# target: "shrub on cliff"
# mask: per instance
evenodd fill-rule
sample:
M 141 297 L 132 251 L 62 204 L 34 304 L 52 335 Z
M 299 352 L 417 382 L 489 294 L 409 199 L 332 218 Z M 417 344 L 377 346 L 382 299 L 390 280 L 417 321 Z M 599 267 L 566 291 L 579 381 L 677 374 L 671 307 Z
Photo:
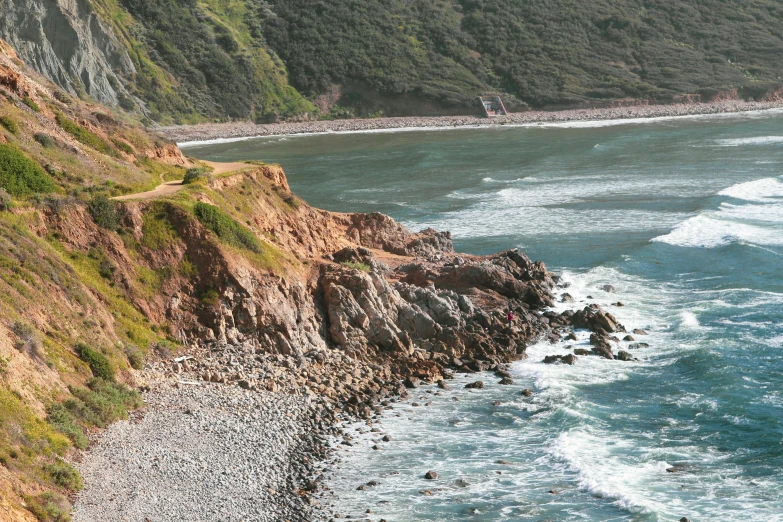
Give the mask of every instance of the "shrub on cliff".
M 36 104 L 37 103 L 28 96 L 25 96 L 22 100 L 25 105 L 35 112 L 40 112 L 40 107 Z
M 118 420 L 127 418 L 127 411 L 143 406 L 143 401 L 138 393 L 124 385 L 102 379 L 93 379 L 88 384 L 88 388 L 79 388 L 71 387 L 70 391 L 76 398 L 68 400 L 63 403 L 70 412 L 85 425 L 104 427 Z
M 96 223 L 101 227 L 110 230 L 115 230 L 118 228 L 120 219 L 115 203 L 104 195 L 97 195 L 90 200 L 87 207 L 89 212 Z
M 197 218 L 203 225 L 214 233 L 223 241 L 233 246 L 246 249 L 259 254 L 262 250 L 260 242 L 252 233 L 237 222 L 232 218 L 213 205 L 197 202 L 194 207 L 194 212 Z
M 187 170 L 183 180 L 184 185 L 191 184 L 198 181 L 206 178 L 207 174 L 205 170 L 201 168 L 194 167 Z
M 35 141 L 37 142 L 45 148 L 52 148 L 56 147 L 57 143 L 55 139 L 48 135 L 43 133 L 36 133 L 34 136 Z
M 81 359 L 88 364 L 94 376 L 109 381 L 113 380 L 115 371 L 108 359 L 102 354 L 83 343 L 79 343 L 76 347 L 76 352 L 80 359 Z
M 76 492 L 84 488 L 82 478 L 76 469 L 71 465 L 61 460 L 58 460 L 53 463 L 45 466 L 45 470 L 55 484 L 70 491 Z
M 8 116 L 0 116 L 0 124 L 13 135 L 17 135 L 19 131 L 18 125 L 15 120 L 14 120 Z
M 10 145 L 0 144 L 0 186 L 13 196 L 22 197 L 38 193 L 45 193 L 57 191 L 57 187 L 51 178 L 39 165 L 28 158 L 19 150 Z
M 0 188 L 0 211 L 4 211 L 9 210 L 12 206 L 12 196 L 4 189 Z
M 70 514 L 71 508 L 70 504 L 66 497 L 58 493 L 49 491 L 33 496 L 25 496 L 24 498 L 27 505 L 27 509 L 42 522 L 69 522 L 71 518 Z

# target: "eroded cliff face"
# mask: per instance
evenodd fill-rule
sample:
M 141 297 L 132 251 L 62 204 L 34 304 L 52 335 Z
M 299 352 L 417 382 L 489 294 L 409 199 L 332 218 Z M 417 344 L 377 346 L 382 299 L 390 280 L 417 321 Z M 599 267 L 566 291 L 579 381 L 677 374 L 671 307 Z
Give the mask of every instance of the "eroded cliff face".
M 119 75 L 130 76 L 135 73 L 135 68 L 124 47 L 119 43 L 109 27 L 101 21 L 87 0 L 0 0 L 0 37 L 13 45 L 22 60 L 63 89 L 75 95 L 82 90 L 101 103 L 116 106 L 121 95 L 128 96 Z
M 224 245 L 191 214 L 174 202 L 123 203 L 121 234 L 100 230 L 78 206 L 60 214 L 48 213 L 42 234 L 56 232 L 68 249 L 85 253 L 99 248 L 116 268 L 110 278 L 154 324 L 165 324 L 194 358 L 171 364 L 168 371 L 185 372 L 204 380 L 238 384 L 244 388 L 316 393 L 361 415 L 369 415 L 377 398 L 404 392 L 403 379 L 440 380 L 455 371 L 477 371 L 501 367 L 507 362 L 524 356 L 527 343 L 544 336 L 560 337 L 552 331 L 566 320 L 543 309 L 551 304 L 556 280 L 541 263 L 534 263 L 517 250 L 481 257 L 455 254 L 449 234 L 428 230 L 414 234 L 382 214 L 335 214 L 310 207 L 290 193 L 282 168 L 256 164 L 236 173 L 211 180 L 203 189 L 193 189 L 193 199 L 222 206 L 229 204 L 259 238 L 268 257 L 274 254 L 276 262 L 265 265 L 256 257 Z M 171 241 L 156 248 L 148 239 L 152 215 L 172 228 Z M 139 270 L 167 274 L 152 291 L 137 282 Z M 512 323 L 506 318 L 509 308 L 516 315 Z

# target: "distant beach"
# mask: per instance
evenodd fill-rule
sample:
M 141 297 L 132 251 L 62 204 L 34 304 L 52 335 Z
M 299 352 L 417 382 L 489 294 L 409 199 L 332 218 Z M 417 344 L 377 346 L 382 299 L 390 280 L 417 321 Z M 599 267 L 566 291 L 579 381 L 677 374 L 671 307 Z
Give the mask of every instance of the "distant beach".
M 192 125 L 160 127 L 159 132 L 181 145 L 192 145 L 221 140 L 231 141 L 257 137 L 342 132 L 365 132 L 507 125 L 556 124 L 650 118 L 665 118 L 689 116 L 727 114 L 783 108 L 783 100 L 776 101 L 750 102 L 733 100 L 709 103 L 699 103 L 656 105 L 646 105 L 610 108 L 578 109 L 554 111 L 528 111 L 489 118 L 474 116 L 393 117 L 385 118 L 330 120 L 260 124 L 250 122 L 208 123 Z

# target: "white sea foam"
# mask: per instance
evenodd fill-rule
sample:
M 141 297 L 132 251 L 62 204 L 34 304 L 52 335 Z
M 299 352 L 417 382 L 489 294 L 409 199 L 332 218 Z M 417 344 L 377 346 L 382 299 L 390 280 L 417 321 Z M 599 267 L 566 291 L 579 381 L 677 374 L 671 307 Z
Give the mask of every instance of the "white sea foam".
M 764 178 L 757 180 L 737 184 L 730 187 L 719 192 L 718 195 L 731 197 L 737 199 L 754 202 L 772 202 L 779 201 L 783 196 L 783 185 L 779 178 Z
M 783 228 L 779 226 L 783 221 L 783 183 L 777 178 L 765 178 L 734 185 L 719 192 L 718 195 L 746 202 L 745 204 L 721 203 L 717 210 L 705 211 L 678 224 L 667 234 L 654 238 L 652 242 L 661 242 L 684 247 L 714 248 L 737 242 L 760 246 L 783 246 Z
M 693 312 L 687 311 L 682 311 L 680 314 L 680 326 L 688 328 L 696 328 L 700 326 L 700 323 L 697 317 Z
M 716 140 L 716 143 L 721 146 L 728 147 L 737 147 L 745 145 L 762 145 L 783 143 L 783 136 L 762 136 L 760 137 L 741 138 L 731 139 L 722 139 Z

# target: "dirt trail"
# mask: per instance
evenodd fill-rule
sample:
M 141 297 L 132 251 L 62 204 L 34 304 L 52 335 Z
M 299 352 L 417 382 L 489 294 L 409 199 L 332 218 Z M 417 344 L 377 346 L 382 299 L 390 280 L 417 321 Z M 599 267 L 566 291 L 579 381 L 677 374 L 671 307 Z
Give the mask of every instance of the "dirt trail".
M 154 199 L 171 195 L 181 190 L 184 186 L 182 180 L 164 182 L 161 176 L 162 183 L 153 190 L 149 191 L 119 196 L 111 199 L 119 201 L 141 200 Z M 219 175 L 243 169 L 249 167 L 249 164 L 236 162 L 230 163 L 224 163 L 204 161 L 201 162 L 215 169 L 209 175 Z

